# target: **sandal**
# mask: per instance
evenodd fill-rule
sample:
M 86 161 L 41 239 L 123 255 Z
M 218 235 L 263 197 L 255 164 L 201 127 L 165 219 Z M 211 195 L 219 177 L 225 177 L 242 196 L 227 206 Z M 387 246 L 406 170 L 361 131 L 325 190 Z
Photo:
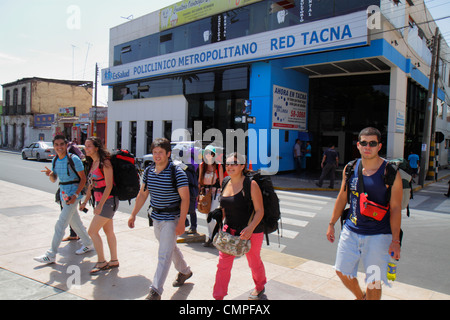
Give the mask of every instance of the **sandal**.
M 105 262 L 107 261 L 103 261 L 101 262 L 97 262 L 94 267 L 90 272 L 90 274 L 95 274 L 101 271 L 106 270 L 109 268 L 109 264 L 107 263 Z M 100 267 L 98 266 L 101 264 L 103 264 L 106 263 L 104 266 Z
M 65 238 L 61 241 L 69 241 L 76 240 L 80 240 L 80 237 L 76 236 L 69 236 Z
M 109 267 L 106 269 L 111 269 L 120 267 L 119 266 L 119 264 L 118 260 L 113 260 L 109 261 L 107 265 Z M 112 264 L 114 265 L 110 264 L 113 262 L 117 262 L 117 264 Z
M 265 292 L 265 287 L 256 295 L 254 295 L 253 292 L 249 294 L 248 300 L 260 300 L 263 295 Z

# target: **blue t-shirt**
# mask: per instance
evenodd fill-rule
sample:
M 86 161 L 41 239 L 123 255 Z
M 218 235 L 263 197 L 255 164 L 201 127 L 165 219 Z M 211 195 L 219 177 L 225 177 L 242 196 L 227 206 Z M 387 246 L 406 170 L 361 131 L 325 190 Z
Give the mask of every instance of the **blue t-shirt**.
M 419 156 L 415 154 L 411 154 L 408 156 L 408 160 L 411 168 L 418 168 L 418 166 Z
M 54 167 L 53 171 L 58 177 L 60 183 L 64 183 L 74 181 L 78 181 L 79 179 L 76 173 L 72 169 L 68 162 L 68 156 L 67 155 L 61 160 L 57 155 L 54 161 Z M 73 184 L 61 184 L 60 187 L 61 195 L 61 199 L 63 199 L 63 192 L 70 197 L 75 194 L 78 188 L 79 183 L 75 183 Z M 76 172 L 84 171 L 84 166 L 80 158 L 75 155 L 71 155 L 71 158 L 73 161 Z M 82 198 L 81 194 L 78 198 Z
M 144 172 L 143 179 L 143 183 L 146 184 L 150 194 L 150 206 L 159 209 L 163 209 L 177 204 L 181 202 L 181 198 L 178 192 L 178 188 L 189 186 L 188 179 L 185 172 L 179 167 L 175 166 L 175 170 L 176 190 L 173 186 L 172 181 L 172 171 L 171 167 L 175 165 L 170 161 L 169 164 L 165 169 L 158 173 L 155 172 L 155 166 L 148 166 Z M 151 218 L 157 220 L 173 220 L 180 215 L 179 210 L 171 212 L 156 211 L 152 209 Z
M 365 216 L 360 213 L 360 206 L 358 192 L 358 184 L 360 183 L 358 177 L 358 166 L 362 163 L 359 158 L 354 167 L 353 174 L 350 178 L 350 183 L 348 192 L 351 192 L 350 199 L 350 207 L 349 218 L 346 219 L 345 226 L 355 233 L 366 235 L 387 234 L 391 234 L 390 221 L 390 212 L 389 210 L 380 222 Z M 363 176 L 364 186 L 364 190 L 368 195 L 368 199 L 383 206 L 387 206 L 387 189 L 384 180 L 385 167 L 387 162 L 385 160 L 376 173 L 370 176 Z

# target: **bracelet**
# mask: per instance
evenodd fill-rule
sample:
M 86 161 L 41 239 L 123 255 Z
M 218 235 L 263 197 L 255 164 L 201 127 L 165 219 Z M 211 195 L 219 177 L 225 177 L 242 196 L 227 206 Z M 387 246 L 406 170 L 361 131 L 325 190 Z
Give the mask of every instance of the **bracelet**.
M 329 225 L 334 227 L 335 223 L 330 222 Z
M 392 240 L 392 242 L 396 242 L 396 243 L 400 244 L 400 240 Z

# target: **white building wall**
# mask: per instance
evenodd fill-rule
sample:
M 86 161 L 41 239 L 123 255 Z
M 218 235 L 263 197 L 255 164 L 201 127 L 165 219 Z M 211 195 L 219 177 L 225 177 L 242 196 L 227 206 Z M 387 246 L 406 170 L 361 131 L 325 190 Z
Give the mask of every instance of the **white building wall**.
M 130 121 L 137 121 L 136 157 L 141 157 L 145 154 L 146 136 L 146 121 L 153 121 L 153 139 L 159 138 L 164 136 L 163 130 L 164 126 L 163 121 L 172 121 L 172 131 L 186 128 L 187 124 L 187 112 L 188 104 L 183 95 L 134 100 L 120 101 L 110 101 L 108 113 L 108 130 L 107 147 L 111 150 L 116 148 L 116 121 L 122 121 L 122 148 L 126 149 L 130 149 Z
M 405 129 L 406 115 L 407 85 L 408 81 L 407 74 L 397 67 L 391 67 L 390 84 L 389 109 L 387 144 L 387 158 L 391 159 L 405 156 L 403 154 L 405 139 L 404 133 Z

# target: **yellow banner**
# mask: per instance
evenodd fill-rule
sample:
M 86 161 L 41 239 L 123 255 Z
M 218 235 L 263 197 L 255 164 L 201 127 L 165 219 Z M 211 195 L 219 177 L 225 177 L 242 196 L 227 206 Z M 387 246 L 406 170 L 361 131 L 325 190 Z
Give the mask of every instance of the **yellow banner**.
M 260 0 L 184 0 L 160 10 L 160 31 L 166 30 L 178 26 L 220 13 L 228 11 L 254 3 L 262 1 Z

